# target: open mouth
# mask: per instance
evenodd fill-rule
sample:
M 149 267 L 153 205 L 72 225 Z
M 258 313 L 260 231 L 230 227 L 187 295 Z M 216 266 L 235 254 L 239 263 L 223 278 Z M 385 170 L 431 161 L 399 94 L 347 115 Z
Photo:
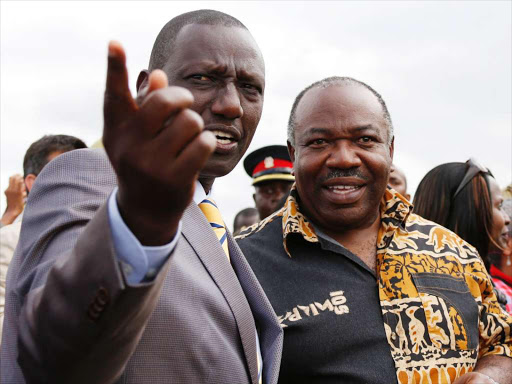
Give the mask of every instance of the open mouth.
M 228 144 L 235 143 L 236 141 L 235 137 L 229 133 L 223 131 L 217 130 L 210 131 L 214 134 L 219 144 Z
M 336 186 L 331 186 L 327 187 L 329 190 L 335 193 L 342 194 L 344 194 L 351 191 L 355 191 L 362 188 L 362 184 L 361 186 L 349 185 L 334 185 Z
M 330 185 L 326 185 L 322 188 L 327 192 L 326 198 L 336 205 L 348 205 L 356 203 L 362 196 L 364 191 L 365 184 L 359 184 L 353 181 L 350 181 L 345 183 L 341 182 L 334 183 L 334 182 Z
M 222 155 L 231 155 L 236 149 L 238 144 L 239 138 L 235 132 L 231 133 L 226 130 L 214 129 L 209 130 L 215 135 L 217 143 L 216 144 L 216 148 L 215 153 Z

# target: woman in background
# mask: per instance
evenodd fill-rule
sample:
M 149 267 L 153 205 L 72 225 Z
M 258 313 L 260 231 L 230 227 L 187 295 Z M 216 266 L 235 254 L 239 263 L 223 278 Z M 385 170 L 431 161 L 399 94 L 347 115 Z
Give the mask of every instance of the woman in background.
M 502 277 L 507 275 L 501 270 L 506 264 L 511 252 L 508 248 L 508 230 L 507 226 L 510 222 L 510 218 L 502 208 L 503 198 L 502 193 L 491 172 L 480 165 L 475 160 L 471 159 L 464 163 L 457 162 L 442 164 L 429 171 L 420 183 L 414 197 L 413 205 L 415 213 L 427 219 L 435 222 L 451 230 L 476 248 L 489 271 L 494 273 L 493 282 L 501 286 L 504 279 L 496 277 L 497 273 Z M 503 289 L 498 292 L 498 300 L 502 306 L 506 306 L 507 312 L 512 313 L 512 287 L 506 294 Z M 512 285 L 512 276 L 508 276 L 508 282 Z
M 503 292 L 509 297 L 512 297 L 512 223 L 509 221 L 508 228 L 508 244 L 506 248 L 503 252 L 492 252 L 489 257 L 490 259 L 491 267 L 489 271 L 496 287 Z M 512 183 L 503 192 L 503 198 L 505 199 L 503 203 L 503 209 L 509 217 L 512 217 Z M 511 308 L 510 303 L 507 309 L 510 313 Z

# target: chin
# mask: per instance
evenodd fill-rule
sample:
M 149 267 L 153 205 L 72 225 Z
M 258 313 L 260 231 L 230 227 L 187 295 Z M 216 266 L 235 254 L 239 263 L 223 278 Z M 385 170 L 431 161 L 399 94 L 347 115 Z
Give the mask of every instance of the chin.
M 336 214 L 331 216 L 330 224 L 334 227 L 349 229 L 364 228 L 373 224 L 377 217 L 375 214 L 368 212 L 362 212 L 360 208 L 356 207 L 350 208 L 342 208 L 332 211 Z
M 507 248 L 508 246 L 508 242 L 505 240 L 501 238 L 500 237 L 500 241 L 498 242 L 499 246 L 503 249 L 499 250 L 501 251 Z
M 214 159 L 213 155 L 200 173 L 201 177 L 206 177 L 215 178 L 225 176 L 231 172 L 239 161 L 230 161 L 226 159 Z
M 495 253 L 500 254 L 504 251 L 503 250 L 507 248 L 507 244 L 505 243 L 500 239 L 494 239 L 494 242 L 490 242 L 489 246 L 488 253 Z

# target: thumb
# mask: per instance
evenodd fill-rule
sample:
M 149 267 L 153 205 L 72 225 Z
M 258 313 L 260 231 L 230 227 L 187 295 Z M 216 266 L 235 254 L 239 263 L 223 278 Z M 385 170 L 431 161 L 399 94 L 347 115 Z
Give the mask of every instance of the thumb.
M 138 92 L 137 99 L 140 106 L 146 97 L 154 91 L 168 86 L 168 79 L 166 73 L 160 69 L 156 69 L 151 72 L 148 79 L 148 83 L 146 87 L 139 89 L 139 94 Z
M 149 77 L 149 80 L 148 93 L 150 93 L 155 90 L 167 87 L 168 85 L 168 79 L 166 73 L 159 69 L 155 69 L 157 70 L 152 71 Z

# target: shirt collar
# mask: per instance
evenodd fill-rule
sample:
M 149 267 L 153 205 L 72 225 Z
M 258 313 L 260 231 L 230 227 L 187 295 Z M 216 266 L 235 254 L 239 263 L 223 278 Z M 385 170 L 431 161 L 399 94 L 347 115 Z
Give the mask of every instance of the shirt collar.
M 195 187 L 193 199 L 196 205 L 200 204 L 206 197 L 212 197 L 213 185 L 212 186 L 208 194 L 206 194 L 204 189 L 201 183 L 197 180 L 195 182 Z
M 388 187 L 385 192 L 380 204 L 381 224 L 377 241 L 377 248 L 380 249 L 388 246 L 395 232 L 398 230 L 407 232 L 405 226 L 406 221 L 412 210 L 413 206 L 404 197 L 394 190 Z M 287 243 L 292 234 L 300 236 L 306 241 L 315 243 L 319 241 L 312 224 L 309 220 L 300 210 L 300 198 L 295 183 L 294 184 L 285 205 L 282 209 L 283 244 L 285 250 L 289 257 L 291 257 Z

